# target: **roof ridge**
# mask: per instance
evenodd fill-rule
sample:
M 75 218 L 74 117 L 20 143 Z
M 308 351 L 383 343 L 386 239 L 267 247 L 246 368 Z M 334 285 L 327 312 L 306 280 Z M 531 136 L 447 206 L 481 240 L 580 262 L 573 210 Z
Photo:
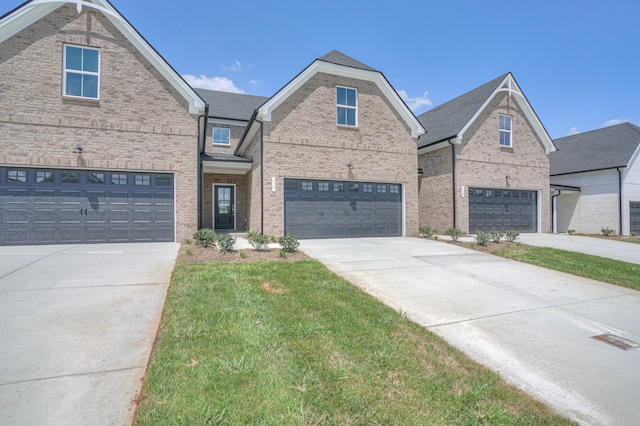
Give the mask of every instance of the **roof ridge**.
M 584 135 L 591 134 L 597 132 L 601 132 L 609 130 L 613 128 L 624 127 L 622 126 L 629 127 L 625 125 L 630 125 L 632 130 L 636 131 L 640 136 L 640 127 L 637 126 L 630 122 L 624 122 L 618 124 L 607 126 L 602 127 L 595 129 L 589 130 L 571 135 L 569 135 L 554 139 L 554 141 L 560 141 L 567 140 L 578 137 Z

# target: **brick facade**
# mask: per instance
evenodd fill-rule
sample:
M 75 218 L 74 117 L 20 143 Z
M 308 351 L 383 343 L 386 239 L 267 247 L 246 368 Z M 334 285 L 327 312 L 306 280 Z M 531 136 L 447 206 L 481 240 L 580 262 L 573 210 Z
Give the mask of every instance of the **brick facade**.
M 176 203 L 176 237 L 179 242 L 197 229 L 197 117 L 188 114 L 188 103 L 122 34 L 102 14 L 85 7 L 79 15 L 74 5 L 65 5 L 0 44 L 0 164 L 74 168 L 170 172 L 175 173 Z M 75 99 L 62 96 L 63 47 L 66 43 L 100 49 L 100 100 Z M 72 154 L 72 148 L 78 145 L 83 147 L 83 155 Z

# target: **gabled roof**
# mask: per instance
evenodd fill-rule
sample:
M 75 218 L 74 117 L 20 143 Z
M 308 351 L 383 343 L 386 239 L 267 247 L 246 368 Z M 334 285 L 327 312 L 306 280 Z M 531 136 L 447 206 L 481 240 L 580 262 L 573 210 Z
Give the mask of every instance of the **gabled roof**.
M 624 123 L 613 126 L 561 138 L 553 140 L 559 150 L 549 156 L 550 164 L 550 176 L 600 170 L 628 167 L 635 154 L 639 149 L 640 143 L 640 128 L 630 123 Z
M 158 71 L 184 98 L 189 103 L 189 113 L 194 114 L 204 113 L 205 103 L 171 66 L 114 7 L 108 0 L 31 0 L 24 3 L 0 18 L 0 44 L 6 40 L 64 5 L 68 3 L 75 4 L 79 14 L 84 6 L 92 10 L 101 12 Z
M 426 149 L 438 147 L 449 140 L 460 143 L 464 133 L 489 104 L 492 99 L 500 92 L 505 92 L 514 98 L 521 108 L 542 142 L 547 153 L 555 151 L 553 142 L 515 80 L 511 73 L 506 73 L 497 78 L 450 101 L 422 114 L 418 118 L 428 132 L 419 138 L 418 149 Z
M 318 73 L 323 73 L 372 82 L 376 85 L 399 115 L 411 130 L 412 137 L 417 138 L 425 132 L 423 127 L 382 73 L 335 50 L 313 62 L 301 72 L 256 110 L 252 119 L 236 150 L 236 154 L 241 154 L 249 141 L 254 137 L 259 127 L 259 122 L 270 122 L 272 112 L 297 90 Z
M 248 122 L 251 118 L 254 111 L 267 101 L 270 98 L 266 97 L 225 92 L 196 88 L 195 90 L 209 105 L 209 117 L 215 118 L 244 121 Z

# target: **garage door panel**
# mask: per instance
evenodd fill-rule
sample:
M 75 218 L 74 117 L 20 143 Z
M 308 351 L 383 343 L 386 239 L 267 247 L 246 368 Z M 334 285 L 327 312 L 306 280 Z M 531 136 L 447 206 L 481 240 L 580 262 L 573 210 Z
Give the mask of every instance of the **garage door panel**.
M 365 236 L 381 236 L 402 235 L 402 198 L 399 192 L 400 186 L 395 184 L 379 184 L 385 191 L 378 193 L 374 192 L 375 184 L 363 182 L 335 182 L 301 179 L 285 179 L 285 231 L 296 234 L 301 238 L 339 238 Z M 388 191 L 392 185 L 397 192 L 392 194 Z
M 495 228 L 499 231 L 515 230 L 521 232 L 537 232 L 537 191 L 469 188 L 469 232 L 483 231 L 488 232 Z
M 0 168 L 0 185 L 7 190 L 0 193 L 0 245 L 21 244 L 82 243 L 140 241 L 174 241 L 175 225 L 173 175 L 125 172 L 42 169 L 22 169 L 25 179 L 8 181 L 6 169 Z

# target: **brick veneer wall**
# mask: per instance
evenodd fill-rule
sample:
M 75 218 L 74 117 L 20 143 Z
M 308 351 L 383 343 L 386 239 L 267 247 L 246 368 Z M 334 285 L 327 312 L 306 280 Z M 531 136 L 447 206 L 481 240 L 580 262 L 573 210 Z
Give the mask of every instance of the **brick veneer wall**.
M 0 160 L 0 164 L 51 167 L 153 171 L 174 173 L 176 192 L 176 232 L 178 241 L 190 236 L 197 229 L 197 118 L 189 114 L 186 100 L 175 90 L 104 16 L 87 8 L 79 15 L 73 5 L 66 5 L 0 44 Z M 63 47 L 65 43 L 100 48 L 100 100 L 73 99 L 62 96 Z M 71 152 L 78 144 L 84 148 L 81 157 Z
M 406 235 L 416 235 L 418 226 L 417 153 L 416 141 L 410 136 L 410 131 L 374 83 L 319 73 L 313 77 L 278 107 L 272 114 L 272 121 L 264 124 L 264 176 L 262 180 L 265 196 L 264 205 L 265 233 L 279 235 L 284 232 L 283 204 L 284 177 L 402 183 L 404 191 Z M 358 128 L 352 128 L 336 125 L 336 84 L 358 89 Z M 259 142 L 257 137 L 246 152 L 255 160 L 251 188 L 250 228 L 259 229 L 260 188 L 259 159 Z M 276 192 L 272 191 L 272 177 L 276 177 Z M 352 170 L 347 167 L 348 163 L 354 164 Z
M 445 147 L 419 156 L 418 164 L 423 170 L 423 177 L 420 182 L 419 199 L 420 226 L 430 226 L 441 232 L 448 228 L 453 226 L 452 161 L 452 153 L 450 147 Z

